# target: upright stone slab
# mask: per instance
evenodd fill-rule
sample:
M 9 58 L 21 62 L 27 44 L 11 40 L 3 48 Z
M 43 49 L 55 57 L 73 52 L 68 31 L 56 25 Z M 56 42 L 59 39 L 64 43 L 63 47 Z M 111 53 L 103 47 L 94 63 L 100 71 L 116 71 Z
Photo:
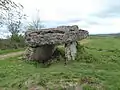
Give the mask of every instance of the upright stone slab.
M 30 55 L 31 58 L 36 60 L 39 61 L 43 62 L 46 61 L 51 58 L 52 54 L 53 54 L 55 49 L 55 45 L 65 44 L 65 55 L 68 61 L 69 60 L 75 60 L 76 55 L 77 51 L 76 46 L 76 42 L 79 40 L 81 40 L 87 37 L 88 35 L 88 31 L 80 29 L 79 29 L 77 25 L 72 25 L 74 26 L 60 26 L 56 28 L 43 29 L 38 31 L 27 31 L 25 34 L 25 40 L 29 47 L 33 48 L 33 53 L 31 54 Z
M 67 59 L 68 60 L 75 60 L 76 55 L 77 51 L 76 45 L 77 46 L 76 42 L 71 42 L 66 44 L 65 45 L 65 56 Z

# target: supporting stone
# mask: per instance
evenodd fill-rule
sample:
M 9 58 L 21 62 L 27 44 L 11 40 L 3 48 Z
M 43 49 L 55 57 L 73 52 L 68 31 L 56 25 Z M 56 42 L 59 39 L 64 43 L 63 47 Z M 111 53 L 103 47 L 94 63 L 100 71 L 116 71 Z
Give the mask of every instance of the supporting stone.
M 66 44 L 65 45 L 65 56 L 67 60 L 75 60 L 76 55 L 77 51 L 76 45 L 78 44 L 75 42 L 71 42 Z
M 33 60 L 33 57 L 34 49 L 30 47 L 27 47 L 23 56 L 23 58 L 30 61 L 31 60 Z

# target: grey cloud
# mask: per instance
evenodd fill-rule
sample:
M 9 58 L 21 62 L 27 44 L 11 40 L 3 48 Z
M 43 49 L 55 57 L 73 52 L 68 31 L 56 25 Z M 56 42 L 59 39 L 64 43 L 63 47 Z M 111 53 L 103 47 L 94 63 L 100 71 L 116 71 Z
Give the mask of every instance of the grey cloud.
M 0 33 L 9 33 L 9 32 L 5 27 L 1 27 L 0 29 Z
M 116 17 L 120 17 L 120 0 L 108 0 L 107 5 L 106 5 L 104 10 L 98 13 L 90 15 L 92 16 L 96 16 L 102 18 Z
M 41 21 L 44 23 L 52 23 L 53 22 L 59 24 L 63 24 L 66 23 L 64 24 L 69 23 L 73 23 L 78 22 L 83 20 L 81 19 L 77 18 L 79 19 L 76 18 L 76 19 L 65 20 L 61 21 Z
M 102 24 L 100 22 L 96 20 L 97 21 L 87 20 L 86 19 L 86 23 L 88 23 L 90 25 L 97 25 Z
M 74 23 L 82 21 L 82 19 L 72 19 L 68 20 L 58 21 L 42 21 L 47 28 L 51 27 L 55 27 L 63 25 L 67 25 L 71 23 Z
M 101 21 L 100 23 L 99 20 L 95 19 L 94 20 L 90 18 L 86 19 L 78 19 L 80 18 L 76 19 L 78 18 L 64 21 L 43 21 L 46 27 L 46 28 L 50 28 L 59 26 L 64 25 L 69 25 L 71 23 L 77 23 L 81 22 L 80 23 L 83 21 L 86 23 L 81 25 L 79 23 L 80 26 L 81 27 L 88 28 L 92 25 L 101 25 Z

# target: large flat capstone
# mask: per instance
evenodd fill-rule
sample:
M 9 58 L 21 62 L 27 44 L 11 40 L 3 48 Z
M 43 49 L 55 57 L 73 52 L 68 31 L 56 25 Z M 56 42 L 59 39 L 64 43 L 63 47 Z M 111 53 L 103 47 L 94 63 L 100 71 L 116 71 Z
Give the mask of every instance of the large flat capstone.
M 88 36 L 88 31 L 80 29 L 79 29 L 77 25 L 73 25 L 75 26 L 60 26 L 56 28 L 42 29 L 38 31 L 27 31 L 25 34 L 25 39 L 27 44 L 31 47 L 36 47 L 44 45 L 50 45 L 54 44 L 54 45 L 58 44 L 62 44 L 70 42 L 72 42 L 84 39 L 85 38 Z

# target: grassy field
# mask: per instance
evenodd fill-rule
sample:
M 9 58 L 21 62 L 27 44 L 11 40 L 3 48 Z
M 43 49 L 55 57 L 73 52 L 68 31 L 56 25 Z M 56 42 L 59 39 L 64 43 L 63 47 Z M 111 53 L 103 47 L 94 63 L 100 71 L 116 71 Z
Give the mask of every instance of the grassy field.
M 18 49 L 10 49 L 4 50 L 0 50 L 0 55 L 7 54 L 13 52 L 24 51 L 24 49 L 22 48 Z
M 44 87 L 48 87 L 52 90 L 65 90 L 64 87 L 76 84 L 81 88 L 84 90 L 120 90 L 120 38 L 113 37 L 109 36 L 110 37 L 103 37 L 93 36 L 81 42 L 82 46 L 79 46 L 78 54 L 76 60 L 74 61 L 69 62 L 65 67 L 63 60 L 64 60 L 61 56 L 61 61 L 58 61 L 52 64 L 51 66 L 47 67 L 43 67 L 43 65 L 33 62 L 24 62 L 26 61 L 20 59 L 19 56 L 0 61 L 0 90 L 34 90 L 33 88 L 39 87 L 40 88 Z M 39 90 L 43 90 L 45 89 L 41 89 Z

